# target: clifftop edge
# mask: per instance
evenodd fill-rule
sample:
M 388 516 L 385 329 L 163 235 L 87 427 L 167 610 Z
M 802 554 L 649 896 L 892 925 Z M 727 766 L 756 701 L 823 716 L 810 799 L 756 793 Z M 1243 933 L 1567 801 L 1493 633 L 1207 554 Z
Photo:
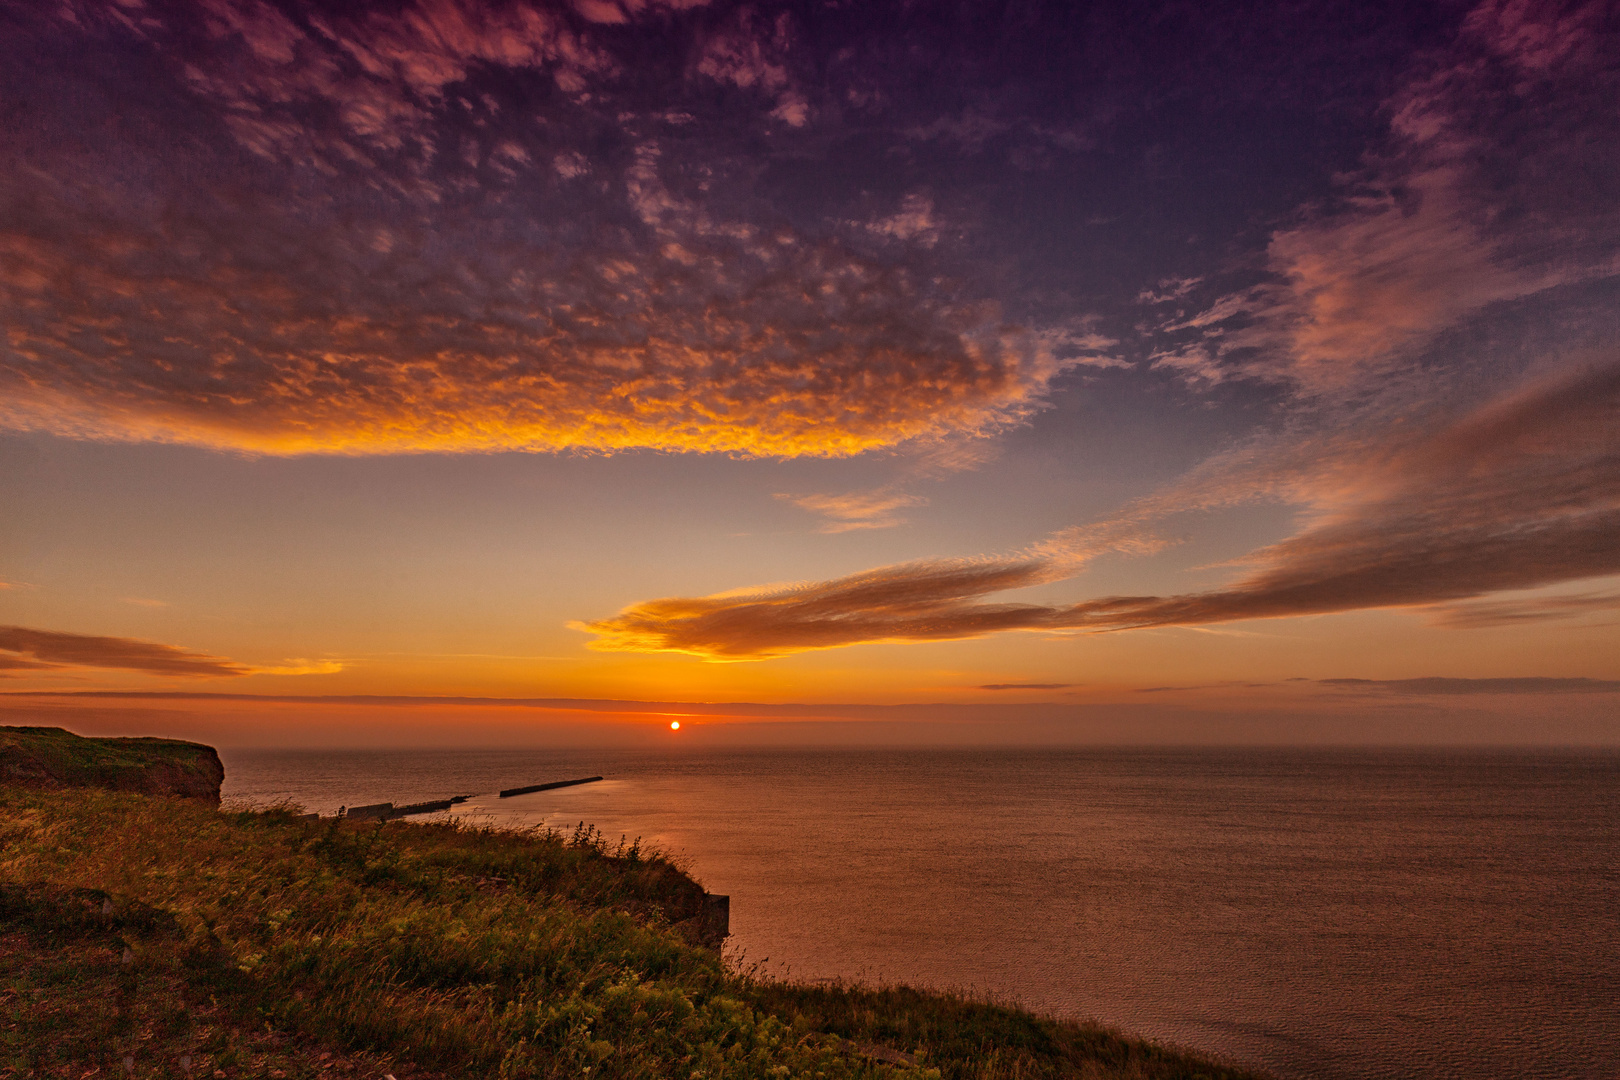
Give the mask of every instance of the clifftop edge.
M 90 787 L 160 796 L 180 796 L 218 805 L 224 769 L 214 748 L 186 741 L 155 738 L 85 738 L 58 727 L 0 727 L 0 784 L 45 789 Z

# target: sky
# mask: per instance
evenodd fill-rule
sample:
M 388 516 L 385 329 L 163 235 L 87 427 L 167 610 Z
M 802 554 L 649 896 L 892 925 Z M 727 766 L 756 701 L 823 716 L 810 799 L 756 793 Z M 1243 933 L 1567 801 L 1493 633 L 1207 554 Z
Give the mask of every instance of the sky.
M 809 2 L 390 0 L 0 0 L 0 723 L 60 723 L 88 733 L 182 734 L 234 745 L 466 745 L 657 740 L 1620 743 L 1620 3 Z

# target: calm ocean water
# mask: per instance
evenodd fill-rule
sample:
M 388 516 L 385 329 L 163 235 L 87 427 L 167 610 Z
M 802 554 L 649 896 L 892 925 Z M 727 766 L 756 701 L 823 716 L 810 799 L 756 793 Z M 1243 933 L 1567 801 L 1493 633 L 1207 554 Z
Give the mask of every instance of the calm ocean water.
M 312 809 L 482 793 L 459 810 L 501 824 L 570 827 L 581 820 L 677 852 L 708 889 L 731 894 L 734 942 L 752 959 L 801 979 L 832 977 L 962 987 L 1061 1015 L 1086 1017 L 1297 1078 L 1620 1077 L 1620 756 L 1497 752 L 992 750 L 859 750 L 696 752 L 228 752 L 226 798 L 299 801 Z M 601 783 L 498 801 L 496 788 L 601 773 Z

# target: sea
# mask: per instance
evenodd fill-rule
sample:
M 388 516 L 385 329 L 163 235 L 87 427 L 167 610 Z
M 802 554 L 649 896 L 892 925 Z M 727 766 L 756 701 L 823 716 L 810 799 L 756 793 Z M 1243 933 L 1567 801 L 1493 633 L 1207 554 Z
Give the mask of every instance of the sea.
M 225 753 L 225 799 L 263 804 L 290 801 L 330 815 L 342 806 L 469 796 L 455 817 L 500 827 L 572 830 L 580 823 L 669 852 L 711 891 L 731 896 L 731 956 L 779 977 L 949 988 L 1051 1014 L 1090 1020 L 1298 1080 L 1467 1077 L 1476 1080 L 1620 1077 L 1620 755 L 1605 752 L 1231 749 L 861 749 L 457 751 L 241 751 Z M 602 782 L 500 799 L 498 789 L 601 774 Z

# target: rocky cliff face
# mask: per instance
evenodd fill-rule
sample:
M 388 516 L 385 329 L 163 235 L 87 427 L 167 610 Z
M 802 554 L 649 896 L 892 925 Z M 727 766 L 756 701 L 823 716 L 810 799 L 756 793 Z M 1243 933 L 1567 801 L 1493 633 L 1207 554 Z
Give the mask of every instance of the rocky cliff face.
M 224 770 L 215 750 L 199 743 L 154 738 L 84 738 L 60 728 L 38 727 L 0 727 L 0 784 L 43 788 L 94 787 L 160 796 L 182 796 L 218 805 Z

